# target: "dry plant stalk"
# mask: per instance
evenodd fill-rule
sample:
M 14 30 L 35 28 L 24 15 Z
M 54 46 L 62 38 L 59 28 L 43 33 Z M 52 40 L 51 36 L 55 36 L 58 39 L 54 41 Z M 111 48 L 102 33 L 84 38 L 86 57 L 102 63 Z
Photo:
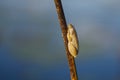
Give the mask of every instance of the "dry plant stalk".
M 56 8 L 56 9 L 58 16 L 59 21 L 62 33 L 62 35 L 64 42 L 65 47 L 68 60 L 70 71 L 71 80 L 78 80 L 78 78 L 76 68 L 74 57 L 71 55 L 70 54 L 68 49 L 68 45 L 67 34 L 67 25 L 64 13 L 62 6 L 61 0 L 54 0 Z

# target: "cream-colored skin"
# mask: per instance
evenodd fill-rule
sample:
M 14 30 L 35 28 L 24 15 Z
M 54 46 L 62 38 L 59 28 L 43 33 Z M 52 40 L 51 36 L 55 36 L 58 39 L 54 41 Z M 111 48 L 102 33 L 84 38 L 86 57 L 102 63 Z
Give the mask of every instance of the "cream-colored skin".
M 70 53 L 73 57 L 76 57 L 78 54 L 79 44 L 77 34 L 75 29 L 72 24 L 69 24 L 68 27 L 67 33 L 68 45 L 68 49 Z

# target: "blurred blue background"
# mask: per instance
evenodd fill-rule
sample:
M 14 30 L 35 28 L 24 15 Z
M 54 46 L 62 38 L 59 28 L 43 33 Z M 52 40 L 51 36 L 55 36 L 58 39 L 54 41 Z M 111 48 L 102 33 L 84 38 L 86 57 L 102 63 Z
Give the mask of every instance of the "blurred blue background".
M 0 80 L 70 80 L 69 70 L 62 37 L 61 33 L 54 3 L 54 0 L 0 0 Z M 120 0 L 64 0 L 62 1 L 66 18 L 68 23 L 72 23 L 75 27 L 77 31 L 80 42 L 80 49 L 78 57 L 76 59 L 76 63 L 79 80 L 120 80 Z

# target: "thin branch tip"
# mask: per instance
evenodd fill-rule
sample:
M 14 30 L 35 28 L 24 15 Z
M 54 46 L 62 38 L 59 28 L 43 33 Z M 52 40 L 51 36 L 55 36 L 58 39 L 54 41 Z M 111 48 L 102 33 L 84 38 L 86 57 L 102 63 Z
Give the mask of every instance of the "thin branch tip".
M 76 68 L 74 57 L 70 55 L 68 48 L 67 44 L 68 46 L 67 33 L 67 25 L 64 13 L 62 5 L 61 0 L 54 0 L 55 6 L 56 6 L 56 10 L 58 15 L 58 19 L 60 24 L 61 29 L 64 42 L 64 44 L 67 56 L 69 65 L 70 72 L 71 80 L 78 80 L 78 78 Z

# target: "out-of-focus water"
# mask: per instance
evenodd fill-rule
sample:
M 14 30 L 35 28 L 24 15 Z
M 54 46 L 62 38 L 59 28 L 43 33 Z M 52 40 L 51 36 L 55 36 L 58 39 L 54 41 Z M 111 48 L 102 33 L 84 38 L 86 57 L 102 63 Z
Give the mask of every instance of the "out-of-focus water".
M 21 1 L 15 0 L 1 0 L 0 3 L 0 80 L 70 80 L 69 69 L 62 38 L 58 20 L 57 19 L 57 15 L 55 10 L 54 1 L 44 0 L 19 0 Z M 76 63 L 79 80 L 120 80 L 120 36 L 119 38 L 120 32 L 120 0 L 102 0 L 98 1 L 92 0 L 93 1 L 86 0 L 82 1 L 78 0 L 74 1 L 70 1 L 66 0 L 67 1 L 62 1 L 65 13 L 66 19 L 68 23 L 72 23 L 75 27 L 77 31 L 80 42 L 80 49 L 78 57 L 76 59 Z

